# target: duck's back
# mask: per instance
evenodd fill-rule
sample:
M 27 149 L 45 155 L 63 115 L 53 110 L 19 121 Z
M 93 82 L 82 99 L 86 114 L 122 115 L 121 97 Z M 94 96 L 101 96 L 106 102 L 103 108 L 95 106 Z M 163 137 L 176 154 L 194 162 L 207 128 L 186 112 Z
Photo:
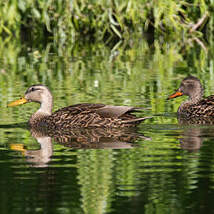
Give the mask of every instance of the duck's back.
M 139 110 L 139 108 L 130 107 L 126 106 L 113 106 L 101 104 L 95 104 L 83 103 L 62 108 L 55 112 L 50 116 L 43 119 L 43 122 L 47 125 L 53 127 L 51 128 L 63 129 L 79 127 L 128 127 L 135 126 L 139 123 L 146 118 L 138 118 L 134 115 L 130 114 Z

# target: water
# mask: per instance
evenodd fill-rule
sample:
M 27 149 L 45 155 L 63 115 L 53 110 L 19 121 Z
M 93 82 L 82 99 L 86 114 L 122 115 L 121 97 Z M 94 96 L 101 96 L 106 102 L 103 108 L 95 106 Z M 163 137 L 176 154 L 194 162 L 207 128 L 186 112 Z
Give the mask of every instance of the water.
M 92 46 L 86 46 L 72 50 L 68 49 L 57 52 L 51 52 L 50 48 L 28 50 L 12 43 L 8 44 L 1 48 L 3 53 L 7 50 L 7 55 L 1 55 L 0 94 L 0 162 L 1 166 L 0 177 L 0 207 L 1 213 L 146 213 L 214 213 L 213 199 L 214 195 L 214 146 L 214 126 L 190 125 L 180 125 L 175 114 L 179 105 L 186 98 L 180 98 L 170 101 L 165 100 L 179 85 L 180 81 L 189 74 L 198 76 L 205 87 L 205 95 L 213 94 L 213 59 L 204 55 L 203 50 L 193 49 L 180 53 L 180 47 L 173 43 L 162 47 L 157 44 L 152 48 L 145 42 L 141 41 L 128 48 L 118 47 L 117 53 L 99 43 Z M 139 116 L 154 116 L 143 123 L 136 129 L 128 130 L 74 130 L 70 133 L 49 137 L 28 129 L 26 123 L 32 113 L 38 108 L 38 104 L 33 103 L 11 108 L 6 107 L 7 103 L 22 96 L 28 87 L 36 83 L 46 84 L 54 95 L 54 110 L 69 105 L 84 102 L 137 106 L 145 108 Z

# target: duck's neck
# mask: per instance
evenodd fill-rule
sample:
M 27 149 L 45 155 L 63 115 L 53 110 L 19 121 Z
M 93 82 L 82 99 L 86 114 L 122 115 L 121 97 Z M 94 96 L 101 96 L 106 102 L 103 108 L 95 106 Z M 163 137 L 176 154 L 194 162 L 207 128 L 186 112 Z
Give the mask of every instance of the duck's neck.
M 46 99 L 40 104 L 40 108 L 32 115 L 29 121 L 30 125 L 33 125 L 43 118 L 47 116 L 50 116 L 52 113 L 53 100 L 52 97 L 46 97 Z
M 204 94 L 204 90 L 201 84 L 200 85 L 200 81 L 195 87 L 193 91 L 189 94 L 189 97 L 188 102 L 194 104 L 199 102 L 202 98 Z
M 39 109 L 36 113 L 40 113 L 48 115 L 51 115 L 52 113 L 53 100 L 52 97 L 50 97 L 48 98 L 42 102 Z
M 185 109 L 187 109 L 192 105 L 196 104 L 202 99 L 203 95 L 203 91 L 202 91 L 199 93 L 195 94 L 191 96 L 189 96 L 189 98 L 181 104 L 178 110 L 178 113 L 181 114 L 182 114 Z
M 201 93 L 194 94 L 188 98 L 190 99 L 187 100 L 188 103 L 195 104 L 199 102 L 202 98 L 203 96 L 203 92 L 199 92 Z

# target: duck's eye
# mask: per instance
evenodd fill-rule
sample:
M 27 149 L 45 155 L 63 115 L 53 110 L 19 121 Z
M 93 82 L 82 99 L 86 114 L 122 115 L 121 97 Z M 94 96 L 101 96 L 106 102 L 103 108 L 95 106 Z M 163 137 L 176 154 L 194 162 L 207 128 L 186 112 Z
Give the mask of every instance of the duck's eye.
M 35 88 L 31 88 L 32 93 L 34 90 L 35 92 Z

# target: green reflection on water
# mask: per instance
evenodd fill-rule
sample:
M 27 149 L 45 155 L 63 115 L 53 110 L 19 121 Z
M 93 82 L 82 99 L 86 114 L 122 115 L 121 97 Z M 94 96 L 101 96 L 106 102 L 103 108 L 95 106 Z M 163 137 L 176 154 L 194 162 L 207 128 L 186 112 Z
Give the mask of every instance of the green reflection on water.
M 56 213 L 133 213 L 154 213 L 174 213 L 195 212 L 199 209 L 204 210 L 213 210 L 211 199 L 213 195 L 213 145 L 212 126 L 209 133 L 206 129 L 197 128 L 194 140 L 195 144 L 187 145 L 185 137 L 186 128 L 177 125 L 177 119 L 171 113 L 176 112 L 179 105 L 184 98 L 179 98 L 172 101 L 166 101 L 167 96 L 173 92 L 179 85 L 182 78 L 190 74 L 197 75 L 205 86 L 205 95 L 213 94 L 213 60 L 212 56 L 213 46 L 209 49 L 207 54 L 196 45 L 195 47 L 181 46 L 176 43 L 156 43 L 149 45 L 145 40 L 141 40 L 119 45 L 116 50 L 112 50 L 103 44 L 85 45 L 77 44 L 73 46 L 56 49 L 52 43 L 42 49 L 25 47 L 13 42 L 0 44 L 0 59 L 1 63 L 0 72 L 0 118 L 1 174 L 1 183 L 2 191 L 0 203 L 5 213 L 10 213 L 9 207 L 13 201 L 11 210 L 21 214 L 26 207 L 29 211 Z M 49 162 L 40 167 L 35 167 L 21 152 L 9 150 L 10 145 L 17 143 L 22 144 L 29 150 L 38 150 L 39 145 L 37 141 L 31 137 L 29 130 L 12 126 L 11 124 L 26 122 L 39 105 L 33 103 L 14 108 L 6 108 L 7 102 L 22 96 L 28 87 L 36 83 L 42 83 L 48 86 L 51 90 L 55 99 L 54 110 L 67 105 L 85 102 L 103 103 L 117 105 L 126 105 L 139 106 L 145 108 L 141 115 L 159 115 L 141 124 L 138 131 L 152 140 L 146 140 L 138 139 L 134 141 L 135 147 L 131 149 L 109 150 L 73 150 L 53 140 L 53 153 Z M 15 192 L 14 196 L 10 192 Z M 202 196 L 208 200 L 203 200 Z
M 108 211 L 110 206 L 111 198 L 112 184 L 112 180 L 113 172 L 112 174 L 113 162 L 113 155 L 111 150 L 107 150 L 81 151 L 81 149 L 78 153 L 79 158 L 78 159 L 79 176 L 78 177 L 81 188 L 82 203 L 82 207 L 85 213 L 104 213 Z

